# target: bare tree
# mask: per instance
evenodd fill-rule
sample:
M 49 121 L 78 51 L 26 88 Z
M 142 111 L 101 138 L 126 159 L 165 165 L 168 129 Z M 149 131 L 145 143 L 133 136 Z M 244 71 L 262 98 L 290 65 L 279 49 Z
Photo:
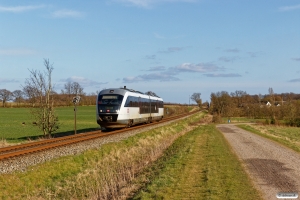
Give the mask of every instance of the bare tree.
M 200 98 L 201 94 L 202 93 L 193 93 L 190 98 L 192 98 L 190 99 L 194 101 L 198 104 L 199 108 L 202 104 L 202 99 Z
M 219 116 L 221 116 L 232 117 L 234 113 L 232 108 L 234 107 L 233 104 L 232 99 L 228 93 L 229 92 L 223 91 L 215 93 L 211 93 L 211 99 L 210 112 L 211 110 L 212 114 L 216 114 Z
M 62 94 L 73 95 L 84 95 L 83 89 L 81 85 L 77 82 L 67 82 L 64 86 L 64 90 L 62 90 Z
M 12 94 L 14 98 L 14 100 L 17 104 L 19 107 L 20 104 L 24 99 L 23 95 L 24 97 L 24 92 L 21 90 L 16 90 L 12 92 Z
M 247 94 L 245 91 L 237 90 L 236 91 L 231 93 L 230 95 L 236 100 L 237 107 L 242 107 L 244 102 L 245 97 Z
M 72 94 L 77 95 L 75 96 L 79 95 L 83 96 L 84 94 L 83 89 L 79 83 L 77 82 L 73 82 L 71 86 L 71 88 Z
M 271 86 L 268 90 L 270 97 L 272 106 L 275 102 L 274 92 L 272 87 Z
M 35 96 L 39 93 L 36 90 L 36 88 L 34 88 L 29 85 L 27 85 L 23 86 L 23 89 L 22 89 L 24 93 L 24 96 L 27 97 L 28 102 L 31 103 L 32 108 L 33 107 L 35 106 L 35 102 L 37 102 L 37 96 Z
M 7 101 L 13 100 L 12 99 L 12 93 L 8 90 L 4 89 L 0 89 L 0 99 L 2 102 L 2 106 L 5 107 Z
M 77 82 L 68 82 L 64 85 L 64 89 L 60 92 L 66 96 L 66 103 L 70 106 L 72 103 L 72 98 L 75 96 L 83 96 L 85 95 L 83 91 L 83 89 L 79 83 Z
M 35 70 L 30 70 L 30 78 L 26 79 L 25 85 L 23 89 L 26 93 L 26 94 L 31 100 L 34 106 L 31 108 L 31 112 L 33 115 L 39 128 L 43 131 L 44 135 L 50 138 L 52 133 L 56 131 L 59 127 L 58 118 L 55 114 L 54 111 L 53 86 L 52 85 L 51 78 L 53 67 L 49 62 L 50 61 L 44 58 L 44 64 L 47 70 L 43 73 Z

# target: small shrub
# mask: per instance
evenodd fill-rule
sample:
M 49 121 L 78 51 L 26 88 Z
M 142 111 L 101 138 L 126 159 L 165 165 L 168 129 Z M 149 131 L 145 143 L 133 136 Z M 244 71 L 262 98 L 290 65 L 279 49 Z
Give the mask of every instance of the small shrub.
M 264 123 L 264 125 L 270 125 L 270 123 L 269 119 L 266 119 Z
M 213 115 L 213 117 L 212 122 L 215 123 L 222 123 L 222 117 L 219 115 Z
M 300 118 L 294 118 L 296 119 L 292 119 L 288 120 L 285 124 L 288 126 L 291 126 L 300 127 Z

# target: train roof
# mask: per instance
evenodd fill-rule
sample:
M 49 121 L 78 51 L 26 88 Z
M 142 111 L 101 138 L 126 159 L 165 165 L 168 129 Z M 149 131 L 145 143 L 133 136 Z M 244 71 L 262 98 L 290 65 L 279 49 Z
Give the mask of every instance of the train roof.
M 123 87 L 125 88 L 114 88 L 106 89 L 102 90 L 99 94 L 113 94 L 111 93 L 125 95 L 126 92 L 130 92 L 134 93 L 139 94 L 150 96 L 160 98 L 160 97 L 155 94 L 151 93 L 148 93 L 146 94 L 142 92 L 131 89 L 126 88 L 126 86 Z

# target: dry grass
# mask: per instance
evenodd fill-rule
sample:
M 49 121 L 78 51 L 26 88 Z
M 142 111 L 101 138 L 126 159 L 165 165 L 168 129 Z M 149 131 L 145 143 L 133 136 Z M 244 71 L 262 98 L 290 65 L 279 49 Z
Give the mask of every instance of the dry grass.
M 10 146 L 10 144 L 6 141 L 7 140 L 2 138 L 0 141 L 0 148 L 8 146 Z
M 213 116 L 208 114 L 207 114 L 202 118 L 201 118 L 197 121 L 189 123 L 190 126 L 193 126 L 204 125 L 212 123 L 213 119 Z
M 188 119 L 178 122 L 166 127 L 163 127 L 150 131 L 150 133 L 144 133 L 148 136 L 138 138 L 134 143 L 123 141 L 126 145 L 113 145 L 107 154 L 99 156 L 84 157 L 86 168 L 73 176 L 65 178 L 63 181 L 57 182 L 53 188 L 49 187 L 41 190 L 33 195 L 27 194 L 32 199 L 117 199 L 125 199 L 141 187 L 141 183 L 136 181 L 138 174 L 142 172 L 145 167 L 149 166 L 160 157 L 163 153 L 176 139 L 192 129 L 192 127 L 188 125 L 191 121 L 198 121 L 203 114 L 201 114 L 192 119 Z M 101 150 L 94 150 L 89 153 L 92 154 L 101 154 Z
M 65 187 L 60 190 L 57 190 L 57 194 L 60 194 L 65 197 L 88 199 L 125 199 L 131 193 L 134 188 L 136 188 L 129 184 L 135 179 L 136 175 L 144 169 L 144 167 L 151 163 L 161 156 L 164 150 L 172 144 L 174 140 L 186 132 L 186 130 L 173 135 L 170 135 L 165 132 L 163 132 L 157 136 L 145 138 L 138 141 L 137 145 L 130 148 L 119 149 L 115 149 L 107 156 L 102 160 L 94 161 L 90 161 L 90 166 L 96 166 L 92 169 L 89 169 L 77 175 L 77 178 L 75 182 L 69 182 Z
M 282 126 L 266 125 L 262 125 L 249 124 L 245 125 L 238 125 L 239 127 L 257 134 L 267 138 L 271 139 L 280 143 L 281 144 L 293 149 L 294 150 L 298 152 L 300 152 L 300 133 L 299 135 L 300 130 L 299 127 L 290 127 Z

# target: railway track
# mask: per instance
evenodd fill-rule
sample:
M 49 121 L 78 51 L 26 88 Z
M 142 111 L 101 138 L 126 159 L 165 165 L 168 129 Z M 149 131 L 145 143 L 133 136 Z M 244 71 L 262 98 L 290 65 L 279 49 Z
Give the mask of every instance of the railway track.
M 32 154 L 36 152 L 46 151 L 46 150 L 64 146 L 72 145 L 73 144 L 95 139 L 125 132 L 140 129 L 149 126 L 174 120 L 194 114 L 200 111 L 195 111 L 193 112 L 163 119 L 159 122 L 155 122 L 148 124 L 141 125 L 109 132 L 94 131 L 90 132 L 84 133 L 58 138 L 49 139 L 41 141 L 28 143 L 24 144 L 11 146 L 2 148 L 0 148 L 0 161 L 25 155 Z

